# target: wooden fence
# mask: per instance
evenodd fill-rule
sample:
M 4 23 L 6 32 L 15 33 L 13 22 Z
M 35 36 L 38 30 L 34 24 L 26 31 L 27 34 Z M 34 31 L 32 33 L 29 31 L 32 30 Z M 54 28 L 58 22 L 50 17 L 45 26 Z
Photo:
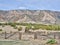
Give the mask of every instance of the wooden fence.
M 10 33 L 7 33 L 7 32 L 2 32 L 2 33 L 0 33 L 0 39 L 18 39 L 18 40 L 21 40 L 25 36 L 25 38 L 29 38 L 29 39 L 31 38 L 35 40 L 35 39 L 51 39 L 51 38 L 54 38 L 54 39 L 60 39 L 60 32 L 50 32 L 50 33 L 49 32 L 46 33 L 46 32 L 28 32 L 28 33 L 23 33 L 18 31 L 18 32 L 10 32 Z M 29 37 L 30 37 L 30 38 Z

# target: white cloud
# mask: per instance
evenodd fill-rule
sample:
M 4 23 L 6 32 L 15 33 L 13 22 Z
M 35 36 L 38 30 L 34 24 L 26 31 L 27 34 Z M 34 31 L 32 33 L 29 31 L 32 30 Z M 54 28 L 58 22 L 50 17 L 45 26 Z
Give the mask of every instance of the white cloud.
M 27 7 L 19 7 L 19 9 L 27 9 Z

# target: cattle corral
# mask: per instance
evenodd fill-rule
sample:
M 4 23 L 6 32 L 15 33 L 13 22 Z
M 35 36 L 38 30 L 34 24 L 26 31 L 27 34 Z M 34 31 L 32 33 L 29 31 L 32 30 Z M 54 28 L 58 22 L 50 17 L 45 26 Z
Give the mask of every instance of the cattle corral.
M 24 33 L 20 32 L 16 31 L 18 32 L 9 32 L 11 33 L 4 32 L 0 33 L 0 41 L 3 40 L 8 40 L 9 43 L 9 40 L 13 40 L 17 41 L 21 40 L 19 41 L 24 40 L 27 42 L 28 41 L 33 41 L 33 43 L 35 39 L 37 43 L 38 41 L 38 44 L 40 40 L 41 41 L 40 44 L 44 44 L 45 44 L 47 40 L 51 39 L 55 39 L 59 42 L 57 43 L 60 44 L 59 40 L 60 42 L 60 32 L 51 32 L 47 31 L 49 32 L 42 31 L 38 32 L 40 31 L 36 32 L 25 32 L 27 33 L 23 32 Z M 44 42 L 45 43 L 43 43 L 43 42 Z
M 33 41 L 33 42 L 35 41 L 39 43 L 40 42 L 40 43 L 43 43 L 43 42 L 46 43 L 47 40 L 49 40 L 49 39 L 54 39 L 57 40 L 58 44 L 60 44 L 60 31 L 57 30 L 46 30 L 46 29 L 43 30 L 43 29 L 34 29 L 32 30 L 32 29 L 30 29 L 30 27 L 29 27 L 26 29 L 26 26 L 23 26 L 23 25 L 17 25 L 17 28 L 13 24 L 11 27 L 10 25 L 4 25 L 4 26 L 1 25 L 0 27 L 0 41 L 2 41 L 3 40 L 4 41 L 5 40 L 6 41 L 6 40 L 22 41 L 23 40 L 23 41 Z M 18 29 L 19 27 L 22 27 L 22 29 Z M 29 26 L 31 26 L 30 24 Z M 2 30 L 1 29 L 2 29 Z M 40 41 L 41 41 L 41 42 Z
M 44 31 L 42 31 L 38 32 L 40 31 L 34 32 L 22 32 L 18 31 L 14 32 L 10 31 L 12 32 L 1 32 L 0 35 L 0 39 L 8 39 L 17 40 L 21 39 L 19 40 L 23 39 L 21 40 L 25 39 L 23 40 L 28 39 L 26 40 L 36 39 L 40 39 L 38 40 L 43 39 L 44 40 L 48 39 L 52 39 L 52 38 L 56 39 L 60 39 L 60 32 L 56 31 L 57 32 L 51 31 L 52 32 L 46 31 L 48 32 Z

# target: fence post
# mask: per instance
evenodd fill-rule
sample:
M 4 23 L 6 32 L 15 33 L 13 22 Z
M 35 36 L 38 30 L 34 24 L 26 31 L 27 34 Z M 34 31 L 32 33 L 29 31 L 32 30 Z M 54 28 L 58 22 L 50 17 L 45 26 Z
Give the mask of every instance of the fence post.
M 37 33 L 35 31 L 34 35 L 34 39 L 37 39 Z
M 5 39 L 7 39 L 6 35 L 7 36 L 6 30 L 4 33 L 5 33 Z
M 12 32 L 13 31 L 10 31 L 10 35 Z
M 23 33 L 19 32 L 19 40 L 21 40 L 22 34 Z
M 54 34 L 54 39 L 56 39 L 56 34 Z

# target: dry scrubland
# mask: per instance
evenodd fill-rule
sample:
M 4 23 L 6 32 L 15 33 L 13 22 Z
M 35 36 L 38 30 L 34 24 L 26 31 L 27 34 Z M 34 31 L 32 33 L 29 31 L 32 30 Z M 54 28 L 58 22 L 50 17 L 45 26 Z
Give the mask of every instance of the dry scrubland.
M 31 24 L 31 23 L 0 23 L 0 43 L 1 45 L 53 45 L 54 44 L 54 45 L 59 45 L 60 44 L 59 41 L 60 41 L 60 35 L 59 34 L 60 34 L 60 25 L 43 25 L 43 24 Z M 12 34 L 14 34 L 13 36 L 7 39 L 4 39 L 4 35 L 6 35 L 4 33 L 1 32 L 6 32 L 8 37 L 9 36 L 11 32 Z M 14 32 L 21 32 L 22 33 L 22 37 L 21 40 L 18 39 L 19 36 L 18 33 L 14 33 Z M 36 37 L 36 34 L 37 34 L 37 37 Z M 56 32 L 54 33 L 54 32 Z M 35 32 L 36 32 L 36 33 Z M 51 33 L 52 32 L 52 33 Z M 55 35 L 54 34 L 55 34 Z M 17 41 L 18 40 L 18 41 Z M 5 41 L 5 42 L 4 42 Z
M 15 29 L 22 30 L 22 26 L 26 27 L 25 28 L 25 30 L 30 30 L 28 29 L 37 30 L 41 29 L 44 30 L 54 30 L 59 31 L 60 29 L 60 25 L 50 25 L 38 24 L 26 23 L 0 23 L 0 27 L 4 28 L 6 26 L 7 29 L 9 26 L 14 28 Z

